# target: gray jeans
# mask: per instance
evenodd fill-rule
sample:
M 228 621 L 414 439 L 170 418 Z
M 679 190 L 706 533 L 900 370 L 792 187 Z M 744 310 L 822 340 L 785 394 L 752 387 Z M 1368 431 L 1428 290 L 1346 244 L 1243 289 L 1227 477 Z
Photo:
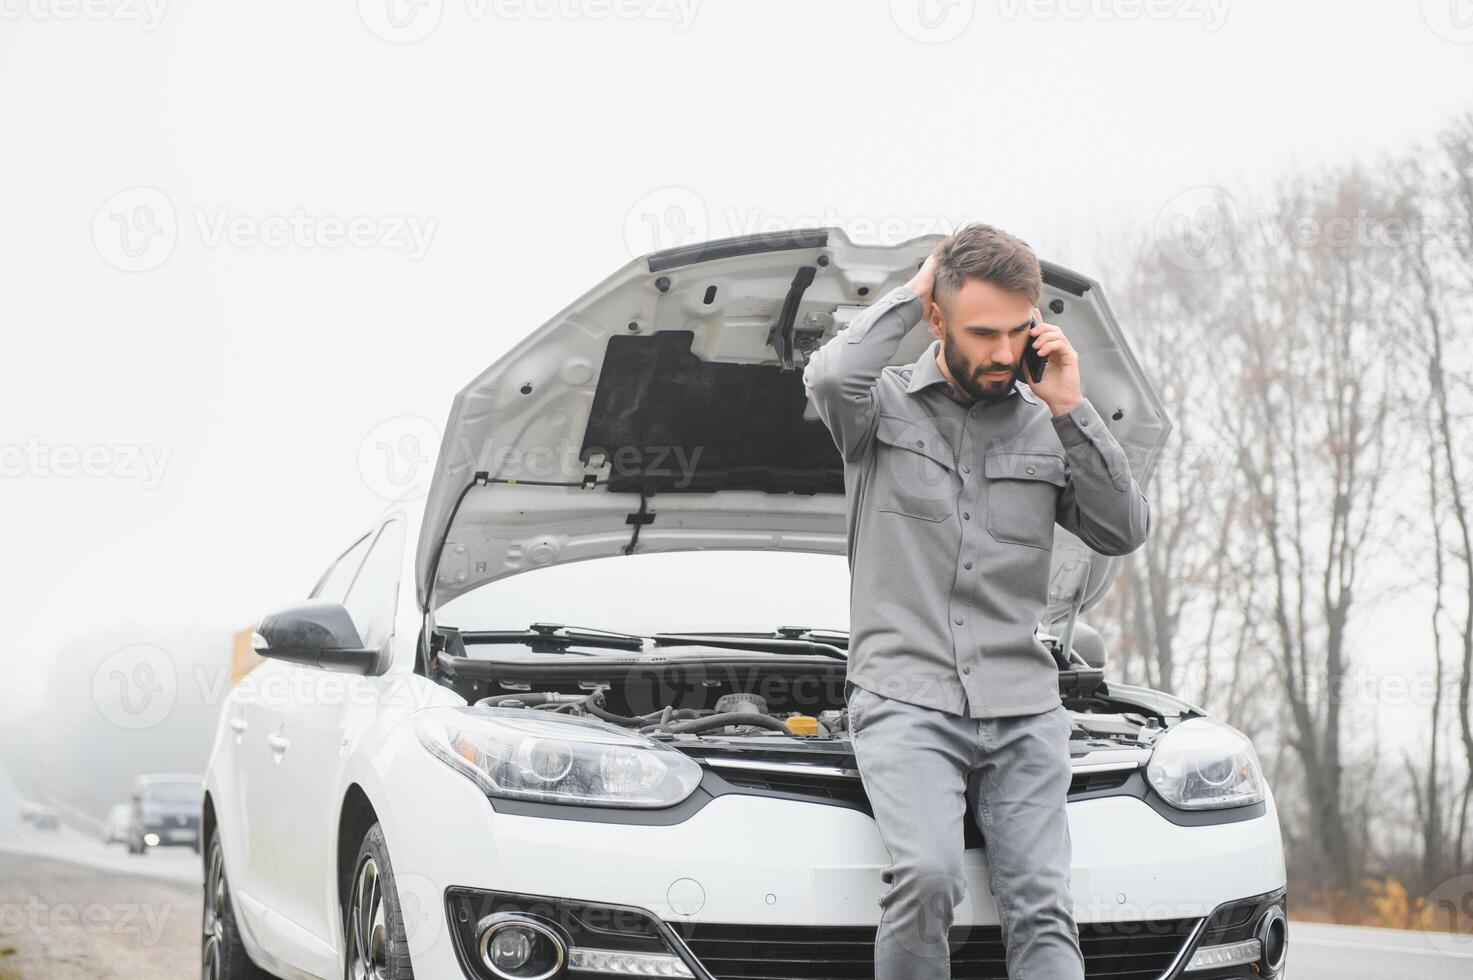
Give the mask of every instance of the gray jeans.
M 1068 751 L 1069 717 L 1063 705 L 1039 714 L 985 719 L 958 716 L 891 698 L 847 682 L 846 697 L 855 755 L 881 837 L 892 859 L 881 878 L 890 886 L 880 900 L 882 911 L 875 941 L 875 980 L 950 980 L 950 934 L 955 908 L 965 895 L 962 831 L 967 793 L 971 793 L 983 839 L 990 889 L 998 907 L 1010 980 L 1084 980 L 1084 968 L 1069 888 L 1071 846 L 1065 805 L 1072 774 Z

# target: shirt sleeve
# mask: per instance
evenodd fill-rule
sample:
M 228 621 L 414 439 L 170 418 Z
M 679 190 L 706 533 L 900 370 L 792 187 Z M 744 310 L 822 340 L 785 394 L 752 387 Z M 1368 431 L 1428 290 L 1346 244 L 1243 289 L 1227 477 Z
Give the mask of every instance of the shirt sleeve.
M 1107 428 L 1095 407 L 1086 398 L 1068 412 L 1050 418 L 1065 451 L 1069 470 L 1057 510 L 1057 522 L 1097 552 L 1106 555 L 1124 555 L 1136 550 L 1147 538 L 1150 528 L 1150 505 L 1133 476 L 1123 449 Z
M 852 461 L 863 455 L 876 414 L 875 386 L 881 373 L 894 357 L 903 338 L 921 321 L 923 305 L 916 293 L 905 287 L 897 287 L 862 311 L 850 324 L 809 356 L 803 371 L 804 386 L 844 458 Z

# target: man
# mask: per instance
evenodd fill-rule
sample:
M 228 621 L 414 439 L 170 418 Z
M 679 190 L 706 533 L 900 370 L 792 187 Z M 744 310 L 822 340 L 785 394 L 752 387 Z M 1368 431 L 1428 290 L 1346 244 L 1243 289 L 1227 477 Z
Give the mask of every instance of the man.
M 941 242 L 910 281 L 877 301 L 807 360 L 804 385 L 845 459 L 852 608 L 847 700 L 855 757 L 889 856 L 875 945 L 876 980 L 945 980 L 950 977 L 948 931 L 964 891 L 962 831 L 967 793 L 972 795 L 1006 949 L 1008 974 L 1016 980 L 1083 980 L 1084 969 L 1069 889 L 1071 847 L 1065 806 L 1072 775 L 1067 744 L 1072 726 L 1059 694 L 1057 664 L 1035 632 L 1045 608 L 1055 521 L 1105 555 L 1124 555 L 1144 543 L 1150 512 L 1122 450 L 1082 391 L 1078 355 L 1063 332 L 1040 315 L 1041 268 L 1027 244 L 993 227 L 973 223 Z M 924 316 L 934 339 L 913 365 L 888 366 L 901 342 Z M 1025 373 L 1025 344 L 1047 359 L 1041 380 Z

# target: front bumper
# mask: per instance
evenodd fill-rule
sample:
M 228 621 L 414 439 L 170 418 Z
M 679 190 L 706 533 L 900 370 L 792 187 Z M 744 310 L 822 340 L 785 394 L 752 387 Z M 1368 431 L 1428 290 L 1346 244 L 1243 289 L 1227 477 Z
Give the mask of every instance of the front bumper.
M 815 978 L 860 978 L 873 976 L 875 926 L 742 925 L 664 922 L 642 909 L 547 897 L 454 888 L 447 890 L 446 911 L 462 976 L 479 980 L 501 980 L 506 977 L 628 976 L 681 977 L 691 980 L 811 980 Z M 1080 944 L 1088 978 L 1119 980 L 1274 980 L 1284 975 L 1287 949 L 1284 890 L 1223 905 L 1204 918 L 1079 924 Z M 959 980 L 1005 980 L 1006 949 L 999 926 L 954 926 L 949 937 L 951 976 Z M 492 936 L 506 928 L 522 929 L 527 947 L 539 946 L 538 955 L 494 969 Z M 1280 926 L 1270 946 L 1259 941 Z
M 858 809 L 735 793 L 712 800 L 683 820 L 662 822 L 656 813 L 631 813 L 630 823 L 580 821 L 576 808 L 567 808 L 567 820 L 499 812 L 472 783 L 447 768 L 415 767 L 404 772 L 417 800 L 434 801 L 412 825 L 396 812 L 390 839 L 415 968 L 435 977 L 464 975 L 446 902 L 447 888 L 574 898 L 581 902 L 640 908 L 698 947 L 705 938 L 742 943 L 741 929 L 762 937 L 797 928 L 800 941 L 836 929 L 873 938 L 889 855 L 871 817 Z M 1083 939 L 1096 934 L 1104 941 L 1140 924 L 1200 923 L 1225 903 L 1282 889 L 1286 880 L 1277 816 L 1271 798 L 1261 816 L 1229 823 L 1188 827 L 1168 820 L 1140 798 L 1114 796 L 1069 803 L 1073 861 L 1071 896 Z M 965 853 L 966 895 L 955 911 L 955 926 L 983 939 L 999 924 L 982 849 Z M 1192 973 L 1199 980 L 1218 980 L 1212 973 Z

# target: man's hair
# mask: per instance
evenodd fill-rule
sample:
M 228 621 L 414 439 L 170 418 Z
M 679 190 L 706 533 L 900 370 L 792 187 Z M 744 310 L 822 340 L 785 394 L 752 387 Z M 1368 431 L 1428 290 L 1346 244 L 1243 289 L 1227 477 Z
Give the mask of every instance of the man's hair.
M 972 222 L 941 241 L 933 252 L 937 260 L 933 297 L 939 302 L 951 299 L 969 277 L 990 283 L 1004 290 L 1023 294 L 1036 306 L 1042 293 L 1042 277 L 1040 264 L 1030 247 L 1023 241 L 990 225 Z

